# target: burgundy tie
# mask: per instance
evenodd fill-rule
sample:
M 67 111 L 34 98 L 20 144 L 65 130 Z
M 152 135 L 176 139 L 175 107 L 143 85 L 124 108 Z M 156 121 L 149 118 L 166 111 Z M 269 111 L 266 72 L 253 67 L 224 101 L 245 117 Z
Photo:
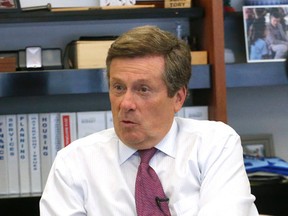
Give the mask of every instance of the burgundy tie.
M 149 166 L 149 162 L 157 150 L 156 148 L 152 148 L 145 150 L 140 150 L 138 151 L 140 155 L 141 161 L 140 166 L 139 164 L 136 180 L 135 193 L 136 207 L 138 216 L 170 216 L 168 204 L 169 199 L 166 196 L 164 192 L 160 181 L 156 173 L 153 168 Z

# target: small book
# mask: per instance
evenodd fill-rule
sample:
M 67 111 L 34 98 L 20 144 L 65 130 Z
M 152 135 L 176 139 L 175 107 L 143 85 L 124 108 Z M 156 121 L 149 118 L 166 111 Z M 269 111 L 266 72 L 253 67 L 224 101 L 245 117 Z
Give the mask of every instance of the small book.
M 9 190 L 9 194 L 18 194 L 20 193 L 19 172 L 18 151 L 17 136 L 17 126 L 16 115 L 11 114 L 13 115 L 7 115 L 6 118 L 7 139 L 7 143 L 8 149 L 7 148 L 8 157 L 8 178 Z
M 40 140 L 39 138 L 40 144 L 40 152 L 41 166 L 41 170 L 42 190 L 44 190 L 48 176 L 49 173 L 51 168 L 52 163 L 51 150 L 51 131 L 50 118 L 50 114 L 48 113 L 40 113 L 39 116 L 39 134 Z
M 183 108 L 181 109 L 176 113 L 175 114 L 176 117 L 180 117 L 184 118 L 185 117 L 185 113 L 184 110 L 186 109 Z
M 89 112 L 77 112 L 77 120 L 78 134 L 78 138 L 81 138 L 96 132 L 106 129 L 106 126 L 105 111 L 94 111 Z
M 62 146 L 66 147 L 68 145 L 72 142 L 77 139 L 77 133 L 76 116 L 76 112 L 69 112 L 65 113 L 60 113 L 61 129 L 61 140 Z
M 109 128 L 113 128 L 114 126 L 113 119 L 113 115 L 111 110 L 107 111 L 106 112 L 106 128 L 108 129 Z
M 65 56 L 64 59 L 69 59 L 69 64 L 70 62 L 69 68 L 84 69 L 99 68 L 104 69 L 102 68 L 106 68 L 106 62 L 105 62 L 108 51 L 111 45 L 114 41 L 114 39 L 100 40 L 97 39 L 93 40 L 88 40 L 80 39 L 82 40 L 73 41 L 69 44 L 67 45 L 66 49 L 67 51 Z
M 189 118 L 199 120 L 208 120 L 208 106 L 192 106 L 188 107 L 184 107 L 181 109 L 184 109 L 184 114 L 185 118 Z
M 42 192 L 41 179 L 41 166 L 40 153 L 40 149 L 39 140 L 40 142 L 39 135 L 39 114 L 37 113 L 31 113 L 33 114 L 28 114 L 28 119 L 29 139 L 30 160 L 30 168 L 31 188 L 31 193 L 37 194 Z
M 18 143 L 19 161 L 19 165 L 20 185 L 20 193 L 23 194 L 27 194 L 31 192 L 30 183 L 30 169 L 29 150 L 29 146 L 28 139 L 29 135 L 28 128 L 28 118 L 27 114 L 17 114 L 17 128 L 18 134 L 17 132 L 18 138 L 17 136 Z
M 61 128 L 60 117 L 60 113 L 50 113 L 50 133 L 51 151 L 51 158 L 52 164 L 56 156 L 58 151 L 64 147 L 61 142 Z
M 7 148 L 7 140 L 6 136 L 7 132 L 6 125 L 6 116 L 4 115 L 0 115 L 0 195 L 8 195 L 8 167 Z

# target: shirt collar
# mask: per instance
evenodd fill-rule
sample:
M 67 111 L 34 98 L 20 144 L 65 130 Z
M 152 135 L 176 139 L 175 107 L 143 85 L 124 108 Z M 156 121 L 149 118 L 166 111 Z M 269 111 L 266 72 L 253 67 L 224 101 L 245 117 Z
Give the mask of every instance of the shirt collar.
M 175 158 L 176 152 L 176 144 L 175 142 L 178 128 L 175 119 L 174 119 L 171 127 L 169 131 L 166 135 L 155 147 L 156 148 L 164 153 L 169 156 Z M 134 149 L 126 145 L 119 139 L 118 143 L 118 147 L 119 151 L 118 150 L 119 158 L 119 164 L 122 164 L 136 152 L 137 152 L 137 149 Z

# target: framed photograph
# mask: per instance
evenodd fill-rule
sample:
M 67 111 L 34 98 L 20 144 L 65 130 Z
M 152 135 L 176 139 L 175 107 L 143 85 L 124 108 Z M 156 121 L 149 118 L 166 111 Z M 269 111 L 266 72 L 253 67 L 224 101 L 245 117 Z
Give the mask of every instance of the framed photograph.
M 21 7 L 20 6 L 20 1 L 18 0 L 0 0 L 0 13 L 5 12 L 13 12 L 20 11 Z
M 272 134 L 259 134 L 255 135 L 240 135 L 243 148 L 243 152 L 246 156 L 247 155 L 255 157 L 271 157 L 275 156 L 274 152 L 273 139 Z
M 274 5 L 262 6 L 259 5 L 255 6 L 243 6 L 243 17 L 244 25 L 245 41 L 247 62 L 262 62 L 281 61 L 285 61 L 287 56 L 288 50 L 288 5 Z

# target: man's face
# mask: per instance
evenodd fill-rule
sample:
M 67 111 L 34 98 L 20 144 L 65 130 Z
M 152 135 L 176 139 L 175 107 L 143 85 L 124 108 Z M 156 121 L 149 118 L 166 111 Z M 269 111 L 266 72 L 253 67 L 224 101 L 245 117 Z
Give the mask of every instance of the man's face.
M 272 26 L 276 27 L 280 22 L 280 18 L 271 17 L 271 22 Z
M 116 58 L 112 60 L 110 67 L 109 94 L 115 130 L 122 142 L 131 147 L 137 149 L 146 149 L 155 146 L 166 135 L 170 128 L 174 117 L 174 113 L 180 110 L 184 102 L 186 94 L 185 87 L 178 91 L 174 97 L 168 97 L 167 88 L 163 80 L 164 62 L 164 58 L 160 56 L 152 57 L 122 58 Z

